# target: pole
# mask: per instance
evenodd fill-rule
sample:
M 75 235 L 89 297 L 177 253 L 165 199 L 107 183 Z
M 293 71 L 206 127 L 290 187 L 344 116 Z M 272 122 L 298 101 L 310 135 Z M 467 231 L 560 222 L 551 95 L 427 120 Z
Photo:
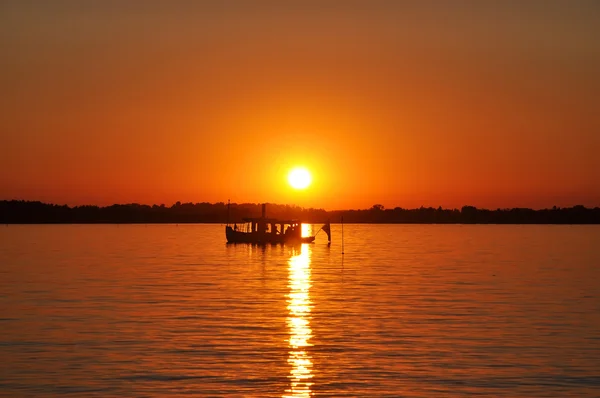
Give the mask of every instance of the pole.
M 342 256 L 344 253 L 344 229 L 343 216 L 341 216 L 342 233 Z
M 228 198 L 227 211 L 227 226 L 229 226 L 230 218 L 230 201 Z

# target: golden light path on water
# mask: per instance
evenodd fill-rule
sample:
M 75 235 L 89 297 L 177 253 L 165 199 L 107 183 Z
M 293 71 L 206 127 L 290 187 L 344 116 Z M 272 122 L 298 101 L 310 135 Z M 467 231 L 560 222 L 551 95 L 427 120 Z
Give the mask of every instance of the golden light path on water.
M 291 386 L 282 397 L 311 397 L 312 376 L 312 364 L 311 357 L 307 349 L 312 345 L 309 341 L 311 337 L 310 321 L 311 303 L 309 294 L 310 286 L 310 245 L 304 244 L 299 248 L 299 253 L 289 259 L 289 285 L 288 306 L 289 314 L 287 322 L 290 334 L 289 343 L 290 348 L 288 362 L 291 366 L 289 378 Z

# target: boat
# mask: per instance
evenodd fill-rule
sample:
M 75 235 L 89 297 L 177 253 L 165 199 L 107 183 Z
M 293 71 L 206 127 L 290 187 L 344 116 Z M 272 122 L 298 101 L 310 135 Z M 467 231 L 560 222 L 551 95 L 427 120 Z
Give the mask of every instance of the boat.
M 266 217 L 266 204 L 262 204 L 262 216 L 255 218 L 244 218 L 241 226 L 236 223 L 232 226 L 228 220 L 225 230 L 227 243 L 274 244 L 292 244 L 311 243 L 315 241 L 316 235 L 308 236 L 302 236 L 302 227 L 303 223 L 299 220 L 280 220 Z M 331 243 L 329 222 L 318 231 L 324 230 Z M 229 212 L 229 202 L 228 204 L 228 214 Z

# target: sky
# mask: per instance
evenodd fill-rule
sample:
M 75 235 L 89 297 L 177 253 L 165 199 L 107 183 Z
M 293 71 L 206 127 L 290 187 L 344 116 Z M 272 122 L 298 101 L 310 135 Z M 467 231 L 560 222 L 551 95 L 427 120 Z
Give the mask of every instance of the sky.
M 235 1 L 3 1 L 0 7 L 0 199 L 37 200 L 68 205 L 128 203 L 169 204 L 176 202 L 271 202 L 329 209 L 368 208 L 375 204 L 408 208 L 427 206 L 457 208 L 466 205 L 488 208 L 574 206 L 600 206 L 600 3 L 596 1 Z M 293 166 L 306 166 L 313 175 L 311 188 L 298 192 L 288 186 L 285 176 Z

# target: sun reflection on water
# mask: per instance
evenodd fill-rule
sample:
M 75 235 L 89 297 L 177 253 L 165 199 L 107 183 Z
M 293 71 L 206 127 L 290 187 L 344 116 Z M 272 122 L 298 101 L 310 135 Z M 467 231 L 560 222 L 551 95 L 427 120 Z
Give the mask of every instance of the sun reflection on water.
M 309 245 L 303 243 L 299 253 L 289 259 L 289 285 L 288 306 L 289 314 L 287 323 L 290 333 L 289 344 L 290 348 L 288 362 L 291 366 L 290 375 L 290 386 L 282 397 L 311 397 L 312 361 L 307 348 L 313 345 L 308 341 L 312 335 L 310 324 L 311 303 L 309 294 L 310 286 L 310 250 Z

